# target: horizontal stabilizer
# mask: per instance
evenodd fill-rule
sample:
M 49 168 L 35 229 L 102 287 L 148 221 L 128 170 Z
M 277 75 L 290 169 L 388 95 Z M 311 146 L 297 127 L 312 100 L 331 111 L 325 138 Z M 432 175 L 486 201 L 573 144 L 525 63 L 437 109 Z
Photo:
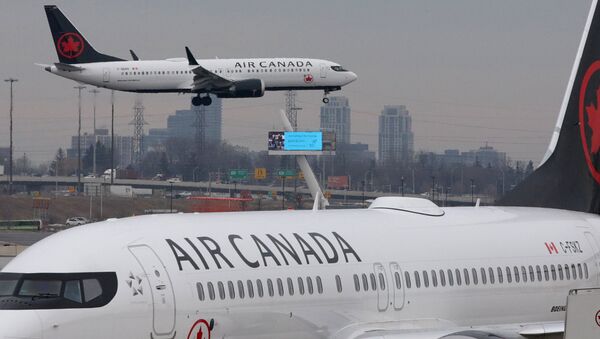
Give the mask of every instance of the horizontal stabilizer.
M 81 71 L 85 69 L 85 68 L 79 66 L 71 65 L 73 64 L 58 63 L 53 64 L 57 67 L 57 69 L 64 71 Z

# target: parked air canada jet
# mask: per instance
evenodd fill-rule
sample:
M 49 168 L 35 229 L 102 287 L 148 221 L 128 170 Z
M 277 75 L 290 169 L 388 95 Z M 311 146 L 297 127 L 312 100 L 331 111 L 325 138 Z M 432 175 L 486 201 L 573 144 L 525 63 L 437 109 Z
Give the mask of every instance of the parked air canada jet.
M 561 338 L 564 327 L 566 298 L 570 289 L 598 286 L 600 277 L 599 157 L 600 63 L 600 11 L 593 1 L 552 142 L 545 162 L 497 207 L 439 207 L 428 200 L 396 197 L 378 198 L 365 210 L 295 211 L 155 215 L 104 221 L 63 231 L 42 240 L 16 257 L 0 273 L 0 338 L 121 338 L 125 339 L 170 338 L 200 339 L 217 338 Z
M 52 65 L 44 65 L 47 71 L 72 80 L 100 87 L 123 91 L 146 93 L 171 92 L 197 94 L 192 100 L 193 105 L 211 105 L 210 93 L 222 98 L 237 98 L 262 97 L 266 91 L 291 90 L 324 90 L 323 102 L 328 103 L 328 93 L 338 90 L 357 79 L 357 75 L 336 63 L 325 60 L 302 58 L 211 59 L 207 60 L 196 60 L 190 50 L 186 47 L 187 58 L 178 58 L 163 60 L 141 60 L 130 50 L 134 61 L 129 61 L 97 52 L 56 6 L 48 4 L 45 8 L 59 62 Z

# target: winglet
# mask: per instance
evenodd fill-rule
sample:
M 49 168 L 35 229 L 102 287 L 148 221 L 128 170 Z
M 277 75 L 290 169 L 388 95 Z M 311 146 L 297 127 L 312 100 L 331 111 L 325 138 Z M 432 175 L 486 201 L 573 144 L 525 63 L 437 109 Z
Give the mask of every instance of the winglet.
M 131 55 L 133 60 L 135 61 L 139 61 L 139 58 L 134 51 L 130 49 L 130 53 Z
M 195 58 L 192 54 L 188 47 L 186 46 L 185 48 L 187 57 L 189 62 L 189 65 L 199 65 Z

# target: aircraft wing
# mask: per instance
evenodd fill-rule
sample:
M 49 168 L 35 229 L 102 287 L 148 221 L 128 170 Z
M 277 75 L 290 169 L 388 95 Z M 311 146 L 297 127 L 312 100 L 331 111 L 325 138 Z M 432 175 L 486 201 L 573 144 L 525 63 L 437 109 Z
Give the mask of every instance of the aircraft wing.
M 440 329 L 432 328 L 426 329 L 419 326 L 414 324 L 407 324 L 404 320 L 400 323 L 392 322 L 379 327 L 375 326 L 366 326 L 362 328 L 355 328 L 349 333 L 345 333 L 343 337 L 347 338 L 362 339 L 379 339 L 383 338 L 390 339 L 467 339 L 490 338 L 544 338 L 548 335 L 555 335 L 564 333 L 564 322 L 535 323 L 525 324 L 513 324 L 486 326 L 462 327 Z
M 192 70 L 194 74 L 192 92 L 202 92 L 209 91 L 216 88 L 226 88 L 232 86 L 233 82 L 222 77 L 214 73 L 199 65 L 197 61 L 192 54 L 188 47 L 186 46 L 186 53 L 190 66 L 194 66 L 196 67 Z

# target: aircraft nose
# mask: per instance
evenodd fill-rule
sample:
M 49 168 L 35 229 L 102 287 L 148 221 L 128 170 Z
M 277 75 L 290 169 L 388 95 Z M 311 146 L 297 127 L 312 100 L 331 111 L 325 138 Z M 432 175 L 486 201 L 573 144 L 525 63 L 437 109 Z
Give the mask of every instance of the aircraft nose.
M 0 310 L 0 339 L 10 338 L 29 339 L 41 339 L 42 337 L 41 321 L 35 310 Z
M 356 74 L 353 72 L 347 72 L 349 73 L 348 77 L 349 83 L 354 81 L 358 78 L 357 74 Z

